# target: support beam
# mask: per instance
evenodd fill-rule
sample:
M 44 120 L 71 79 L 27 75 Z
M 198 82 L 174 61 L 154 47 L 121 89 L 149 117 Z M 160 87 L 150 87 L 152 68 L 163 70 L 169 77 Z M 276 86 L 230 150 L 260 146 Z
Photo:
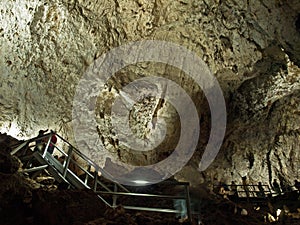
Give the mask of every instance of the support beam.
M 23 173 L 27 173 L 41 170 L 49 168 L 48 167 L 48 165 L 43 165 L 41 166 L 35 167 L 27 169 L 25 169 L 21 172 Z

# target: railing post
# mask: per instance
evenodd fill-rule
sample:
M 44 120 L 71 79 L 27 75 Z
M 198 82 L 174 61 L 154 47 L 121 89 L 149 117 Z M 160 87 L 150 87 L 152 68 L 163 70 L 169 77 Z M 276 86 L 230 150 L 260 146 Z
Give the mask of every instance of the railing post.
M 190 222 L 192 222 L 192 218 L 191 207 L 190 195 L 189 191 L 189 187 L 186 185 L 185 184 L 185 189 L 186 199 L 185 197 L 187 209 L 187 215 Z
M 94 186 L 93 189 L 95 193 L 97 190 L 98 176 L 98 171 L 99 170 L 95 169 L 94 174 Z
M 85 175 L 85 182 L 86 186 L 88 182 L 88 178 L 89 176 L 87 172 Z M 91 169 L 91 165 L 89 165 L 87 171 L 89 172 Z
M 116 208 L 117 204 L 116 205 L 117 201 L 117 195 L 113 195 L 113 208 Z M 117 192 L 118 190 L 118 188 L 115 182 L 114 185 L 114 192 Z
M 269 195 L 273 196 L 272 195 L 272 192 L 270 187 L 271 186 L 267 185 L 269 193 Z
M 43 153 L 42 157 L 45 158 L 47 151 L 51 141 L 52 134 L 51 132 L 51 135 L 50 135 L 45 148 Z
M 73 150 L 72 146 L 69 146 L 68 153 L 66 154 L 68 154 L 65 165 L 64 164 L 63 176 L 65 179 L 67 172 L 67 170 L 69 166 L 70 161 L 72 156 L 72 152 Z

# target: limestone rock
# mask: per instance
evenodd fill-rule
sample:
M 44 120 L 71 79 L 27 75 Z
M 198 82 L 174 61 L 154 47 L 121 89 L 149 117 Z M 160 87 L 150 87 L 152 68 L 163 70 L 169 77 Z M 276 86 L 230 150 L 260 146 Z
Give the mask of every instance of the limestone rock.
M 107 0 L 103 1 L 45 0 L 23 1 L 3 0 L 0 9 L 0 74 L 0 131 L 21 138 L 34 137 L 39 129 L 50 128 L 55 130 L 72 143 L 76 143 L 73 133 L 72 121 L 78 119 L 84 122 L 84 118 L 74 118 L 72 114 L 73 101 L 77 85 L 94 61 L 115 47 L 132 41 L 147 40 L 159 40 L 172 42 L 185 47 L 201 58 L 208 66 L 221 85 L 228 108 L 228 121 L 226 137 L 216 162 L 209 170 L 200 174 L 199 182 L 208 181 L 216 173 L 226 179 L 239 179 L 239 175 L 249 175 L 254 182 L 261 180 L 268 183 L 274 176 L 290 182 L 300 173 L 297 164 L 299 157 L 299 100 L 300 32 L 299 1 L 289 1 L 266 0 L 260 1 L 229 1 L 209 0 L 201 1 Z M 156 163 L 169 156 L 178 142 L 180 124 L 177 111 L 171 105 L 156 98 L 143 99 L 135 104 L 130 115 L 130 125 L 138 138 L 147 137 L 153 132 L 157 118 L 163 118 L 167 125 L 166 139 L 156 148 L 148 152 L 133 151 L 127 146 L 121 145 L 114 132 L 111 122 L 110 108 L 116 98 L 122 94 L 122 87 L 139 78 L 151 76 L 162 76 L 179 84 L 191 97 L 198 111 L 201 128 L 201 134 L 198 147 L 186 171 L 196 171 L 210 133 L 210 118 L 209 109 L 203 91 L 188 75 L 179 70 L 181 65 L 176 68 L 163 64 L 145 62 L 123 68 L 105 84 L 104 91 L 92 100 L 97 103 L 91 106 L 91 115 L 95 117 L 96 122 L 93 128 L 98 134 L 99 140 L 86 140 L 78 138 L 77 142 L 102 144 L 115 160 L 134 165 L 146 165 Z M 97 153 L 94 160 L 104 164 L 103 154 Z M 87 92 L 93 90 L 94 86 L 88 86 Z M 82 152 L 89 153 L 90 149 L 86 147 Z M 88 130 L 82 130 L 82 133 L 90 134 Z

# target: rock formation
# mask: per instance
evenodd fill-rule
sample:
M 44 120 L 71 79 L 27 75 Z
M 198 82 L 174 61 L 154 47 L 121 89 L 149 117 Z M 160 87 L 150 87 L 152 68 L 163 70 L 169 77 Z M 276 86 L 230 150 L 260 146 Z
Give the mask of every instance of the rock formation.
M 119 143 L 111 126 L 110 106 L 116 98 L 121 95 L 121 88 L 138 78 L 152 75 L 161 76 L 174 81 L 184 89 L 192 98 L 199 114 L 201 131 L 198 147 L 190 162 L 177 176 L 196 184 L 222 177 L 225 181 L 240 180 L 241 176 L 248 176 L 253 183 L 260 181 L 267 183 L 276 177 L 289 183 L 299 176 L 300 82 L 300 3 L 296 0 L 228 1 L 212 0 L 194 1 L 182 0 L 178 1 L 164 0 L 107 0 L 103 1 L 63 0 L 50 1 L 46 0 L 21 1 L 3 0 L 0 9 L 0 41 L 1 45 L 0 76 L 0 130 L 19 138 L 26 138 L 35 136 L 40 128 L 52 128 L 74 143 L 72 124 L 72 104 L 77 85 L 82 77 L 95 60 L 116 47 L 133 41 L 150 40 L 158 40 L 172 42 L 185 47 L 199 56 L 208 66 L 221 85 L 226 102 L 228 123 L 224 142 L 216 160 L 206 171 L 198 172 L 198 165 L 210 134 L 210 117 L 209 108 L 200 87 L 186 74 L 179 69 L 164 64 L 144 62 L 125 67 L 110 79 L 103 92 L 96 96 L 96 118 L 100 141 L 116 160 L 135 165 L 148 165 L 159 161 L 169 156 L 176 146 L 179 133 L 178 115 L 173 107 L 168 103 L 155 98 L 145 98 L 135 104 L 131 111 L 131 127 L 140 139 L 147 137 L 153 128 L 153 118 L 164 118 L 167 125 L 166 139 L 156 149 L 146 152 L 133 152 L 127 147 Z M 163 86 L 148 86 L 141 93 L 149 88 L 162 90 Z

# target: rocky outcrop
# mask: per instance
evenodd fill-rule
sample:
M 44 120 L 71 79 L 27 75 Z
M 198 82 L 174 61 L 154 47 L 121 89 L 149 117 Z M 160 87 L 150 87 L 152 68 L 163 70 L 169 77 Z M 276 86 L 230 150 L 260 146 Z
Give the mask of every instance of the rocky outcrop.
M 228 127 L 229 131 L 219 156 L 210 169 L 211 177 L 217 176 L 221 180 L 220 173 L 225 181 L 235 180 L 241 183 L 241 177 L 247 176 L 253 184 L 262 181 L 266 184 L 271 184 L 274 178 L 279 180 L 292 186 L 294 185 L 294 179 L 298 179 L 299 143 L 299 91 L 275 102 L 266 110 L 265 114 L 261 114 L 259 119 L 248 118 L 247 124 L 235 119 L 235 128 Z

